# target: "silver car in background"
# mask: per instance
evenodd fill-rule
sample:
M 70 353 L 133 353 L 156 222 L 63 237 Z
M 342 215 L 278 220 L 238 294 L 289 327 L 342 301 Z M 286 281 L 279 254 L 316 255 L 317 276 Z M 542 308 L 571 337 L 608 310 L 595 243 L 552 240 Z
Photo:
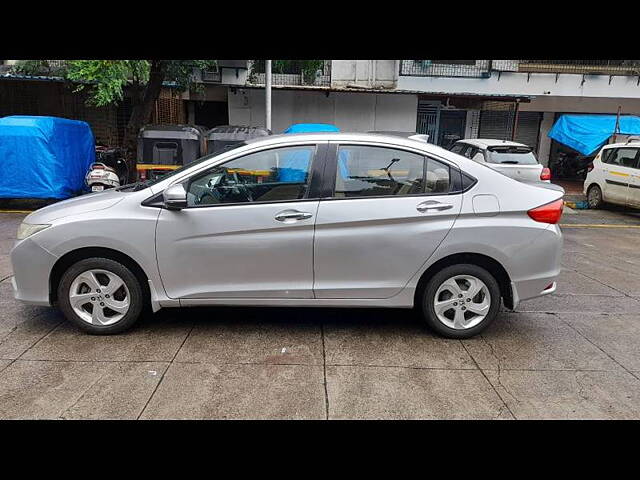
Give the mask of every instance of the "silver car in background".
M 27 303 L 59 306 L 69 320 L 91 334 L 112 334 L 132 327 L 146 305 L 156 312 L 159 308 L 210 305 L 241 305 L 319 307 L 416 307 L 433 330 L 450 338 L 467 338 L 480 332 L 494 320 L 502 302 L 513 310 L 521 300 L 552 293 L 560 271 L 562 192 L 520 183 L 469 159 L 418 140 L 376 134 L 320 133 L 276 136 L 248 141 L 235 149 L 201 159 L 152 182 L 135 184 L 60 202 L 31 213 L 20 227 L 12 253 L 14 297 Z
M 532 182 L 550 182 L 551 176 L 550 170 L 539 163 L 531 147 L 524 144 L 505 140 L 487 139 L 466 139 L 457 141 L 452 147 L 451 151 L 485 165 L 519 181 Z

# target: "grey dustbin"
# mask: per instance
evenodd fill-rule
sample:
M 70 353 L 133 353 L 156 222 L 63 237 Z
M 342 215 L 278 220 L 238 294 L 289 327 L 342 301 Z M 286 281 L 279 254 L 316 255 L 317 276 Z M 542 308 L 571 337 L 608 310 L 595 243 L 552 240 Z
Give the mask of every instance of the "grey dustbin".
M 270 131 L 264 128 L 243 126 L 219 126 L 209 130 L 206 135 L 207 139 L 207 153 L 211 154 L 219 152 L 227 149 L 246 140 L 259 137 L 271 135 Z
M 141 129 L 138 137 L 137 160 L 139 164 L 174 165 L 183 165 L 194 161 L 205 154 L 206 133 L 204 128 L 198 126 L 173 124 L 175 125 L 147 125 Z

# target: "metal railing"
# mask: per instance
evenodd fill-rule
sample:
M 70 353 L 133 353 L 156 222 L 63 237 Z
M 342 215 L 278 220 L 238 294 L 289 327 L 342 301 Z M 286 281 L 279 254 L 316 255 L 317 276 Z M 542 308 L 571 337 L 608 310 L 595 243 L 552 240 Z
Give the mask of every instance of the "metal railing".
M 640 60 L 518 60 L 518 72 L 547 73 L 593 74 L 596 75 L 640 75 Z
M 331 86 L 331 60 L 274 60 L 272 63 L 272 84 L 275 86 Z M 262 85 L 265 83 L 265 60 L 251 60 L 249 68 L 248 83 Z
M 456 77 L 466 77 L 485 78 L 490 76 L 491 64 L 491 60 L 400 60 L 400 76 L 433 76 Z
M 596 75 L 640 75 L 640 60 L 400 60 L 400 76 L 432 76 L 488 78 L 492 71 L 501 72 L 542 73 Z

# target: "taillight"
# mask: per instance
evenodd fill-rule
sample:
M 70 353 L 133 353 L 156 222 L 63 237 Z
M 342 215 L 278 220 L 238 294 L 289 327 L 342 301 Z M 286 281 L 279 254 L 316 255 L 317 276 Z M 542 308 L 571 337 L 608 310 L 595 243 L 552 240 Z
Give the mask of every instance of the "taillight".
M 558 223 L 561 217 L 563 211 L 564 201 L 560 199 L 532 209 L 527 212 L 532 219 L 538 222 L 553 224 Z
M 592 161 L 591 163 L 589 163 L 587 167 L 587 171 L 590 172 L 594 169 L 594 165 Z
M 549 168 L 545 167 L 542 170 L 540 177 L 540 180 L 546 181 L 547 180 L 551 180 L 551 172 Z

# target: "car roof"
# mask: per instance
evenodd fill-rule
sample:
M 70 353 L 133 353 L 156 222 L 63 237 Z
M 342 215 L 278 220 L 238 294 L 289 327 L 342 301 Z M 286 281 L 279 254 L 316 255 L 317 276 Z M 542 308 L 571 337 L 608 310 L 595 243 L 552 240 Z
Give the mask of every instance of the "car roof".
M 442 156 L 445 151 L 448 155 L 450 152 L 438 146 L 419 140 L 391 134 L 351 132 L 314 132 L 310 133 L 280 134 L 250 139 L 246 141 L 246 145 L 267 145 L 271 144 L 275 145 L 305 141 L 315 142 L 320 141 L 332 141 L 347 142 L 351 141 L 360 142 L 362 141 L 367 142 L 386 143 L 397 146 L 402 146 L 421 149 L 427 153 L 431 153 Z
M 507 140 L 493 139 L 462 139 L 457 141 L 456 143 L 465 143 L 484 148 L 495 146 L 519 146 L 528 147 L 527 145 L 520 143 Z
M 636 140 L 631 140 L 633 141 L 625 142 L 621 142 L 604 145 L 602 148 L 605 149 L 615 147 L 633 147 L 637 148 L 640 147 L 640 141 Z

